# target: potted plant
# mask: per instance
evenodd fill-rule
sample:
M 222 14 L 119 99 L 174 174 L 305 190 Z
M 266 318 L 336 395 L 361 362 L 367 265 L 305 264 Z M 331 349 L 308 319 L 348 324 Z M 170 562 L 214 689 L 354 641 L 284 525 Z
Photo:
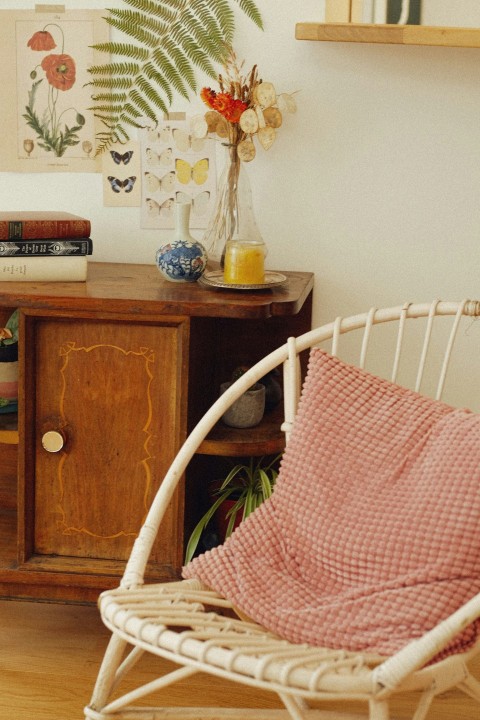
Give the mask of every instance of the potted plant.
M 109 9 L 106 21 L 113 29 L 134 42 L 116 41 L 94 45 L 96 50 L 108 53 L 113 57 L 110 62 L 90 67 L 93 108 L 93 114 L 104 124 L 104 131 L 99 133 L 97 153 L 101 153 L 114 142 L 126 142 L 129 138 L 127 127 L 143 127 L 145 116 L 155 123 L 158 116 L 169 112 L 175 92 L 188 100 L 190 92 L 196 92 L 195 68 L 212 77 L 216 77 L 214 63 L 224 64 L 232 43 L 235 27 L 235 12 L 237 8 L 253 21 L 259 28 L 263 28 L 261 14 L 254 0 L 158 0 L 123 0 L 127 7 Z
M 264 414 L 266 390 L 262 383 L 258 382 L 253 385 L 236 400 L 232 404 L 227 410 L 222 417 L 223 422 L 230 427 L 241 428 L 247 428 L 256 426 L 260 423 Z M 222 383 L 220 387 L 221 395 L 248 369 L 244 366 L 240 366 L 233 371 L 230 381 Z
M 223 481 L 213 481 L 214 488 L 212 492 L 212 504 L 197 524 L 192 532 L 186 549 L 185 562 L 189 562 L 195 554 L 203 532 L 212 519 L 216 515 L 220 526 L 222 522 L 222 515 L 217 515 L 224 509 L 223 516 L 226 526 L 223 533 L 222 541 L 230 535 L 237 525 L 264 502 L 272 494 L 278 474 L 276 467 L 281 455 L 277 455 L 272 459 L 268 459 L 264 456 L 259 458 L 251 457 L 247 463 L 239 463 L 234 466 Z
M 10 317 L 4 327 L 0 328 L 0 413 L 16 412 L 17 408 L 18 384 L 18 308 Z

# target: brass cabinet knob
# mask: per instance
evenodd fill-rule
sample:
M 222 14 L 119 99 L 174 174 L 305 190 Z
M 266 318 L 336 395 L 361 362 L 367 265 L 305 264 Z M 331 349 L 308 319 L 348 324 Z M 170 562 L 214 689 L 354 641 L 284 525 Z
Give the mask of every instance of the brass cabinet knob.
M 42 445 L 44 449 L 48 452 L 53 453 L 59 452 L 63 447 L 65 443 L 65 439 L 62 433 L 58 431 L 52 430 L 44 433 L 42 437 Z

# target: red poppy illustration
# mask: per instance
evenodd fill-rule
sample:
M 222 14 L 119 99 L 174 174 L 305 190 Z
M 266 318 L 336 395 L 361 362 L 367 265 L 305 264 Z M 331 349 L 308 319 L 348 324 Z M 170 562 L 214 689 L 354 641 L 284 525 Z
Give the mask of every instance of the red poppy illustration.
M 60 98 L 60 91 L 65 92 L 72 88 L 76 80 L 76 65 L 72 56 L 64 52 L 65 39 L 62 27 L 54 23 L 49 23 L 42 30 L 35 32 L 26 44 L 31 50 L 48 52 L 29 74 L 33 82 L 28 95 L 28 103 L 26 107 L 26 112 L 23 116 L 28 124 L 37 134 L 37 146 L 48 152 L 52 152 L 58 157 L 63 156 L 67 149 L 78 144 L 81 139 L 78 134 L 85 125 L 85 117 L 72 106 L 66 107 Z M 55 28 L 61 35 L 61 41 L 59 45 L 62 51 L 58 54 L 48 53 L 57 45 L 52 35 L 47 31 L 47 27 Z M 38 110 L 37 93 L 40 100 L 45 89 L 49 89 L 43 104 L 43 110 Z M 38 70 L 40 66 L 45 73 L 46 85 L 43 78 L 38 78 Z M 74 120 L 67 124 L 65 120 L 67 115 Z
M 45 30 L 35 32 L 26 45 L 35 51 L 47 51 L 51 50 L 57 46 L 51 34 Z
M 41 63 L 41 68 L 45 71 L 48 82 L 54 87 L 63 91 L 69 90 L 73 85 L 75 81 L 75 74 L 76 72 L 75 63 L 72 57 L 66 54 L 56 55 L 51 54 L 45 57 Z

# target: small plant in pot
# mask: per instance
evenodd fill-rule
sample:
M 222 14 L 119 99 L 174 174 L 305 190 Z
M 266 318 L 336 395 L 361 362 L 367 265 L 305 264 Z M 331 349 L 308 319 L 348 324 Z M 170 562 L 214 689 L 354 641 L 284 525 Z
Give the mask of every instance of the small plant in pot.
M 228 474 L 223 481 L 213 481 L 216 486 L 213 492 L 214 501 L 192 531 L 186 550 L 185 563 L 189 562 L 195 554 L 202 535 L 207 526 L 217 513 L 221 513 L 222 507 L 231 500 L 230 506 L 224 514 L 226 522 L 226 529 L 222 541 L 230 536 L 237 525 L 264 502 L 272 494 L 278 474 L 276 467 L 281 455 L 277 455 L 272 459 L 251 457 L 247 463 L 236 464 Z M 222 519 L 218 518 L 220 525 Z
M 253 427 L 259 424 L 263 417 L 265 409 L 265 400 L 266 390 L 263 384 L 258 382 L 251 387 L 232 404 L 227 410 L 222 417 L 223 422 L 230 427 L 240 428 L 246 428 Z M 248 368 L 242 366 L 235 369 L 232 374 L 230 381 L 221 384 L 220 389 L 221 394 L 225 392 Z
M 0 328 L 0 412 L 16 412 L 17 408 L 18 382 L 18 310 L 15 310 L 6 323 L 5 327 Z

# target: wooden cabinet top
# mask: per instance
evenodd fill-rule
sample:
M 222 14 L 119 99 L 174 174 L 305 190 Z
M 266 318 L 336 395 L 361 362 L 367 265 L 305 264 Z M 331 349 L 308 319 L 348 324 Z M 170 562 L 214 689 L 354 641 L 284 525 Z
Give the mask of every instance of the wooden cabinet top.
M 313 288 L 313 273 L 282 271 L 288 279 L 284 285 L 263 291 L 235 291 L 207 288 L 197 283 L 174 283 L 163 279 L 156 266 L 131 264 L 90 262 L 87 282 L 37 282 L 33 283 L 2 281 L 0 285 L 0 306 L 22 307 L 101 312 L 126 312 L 140 316 L 144 314 L 180 315 L 196 317 L 264 318 L 293 315 L 299 312 Z

